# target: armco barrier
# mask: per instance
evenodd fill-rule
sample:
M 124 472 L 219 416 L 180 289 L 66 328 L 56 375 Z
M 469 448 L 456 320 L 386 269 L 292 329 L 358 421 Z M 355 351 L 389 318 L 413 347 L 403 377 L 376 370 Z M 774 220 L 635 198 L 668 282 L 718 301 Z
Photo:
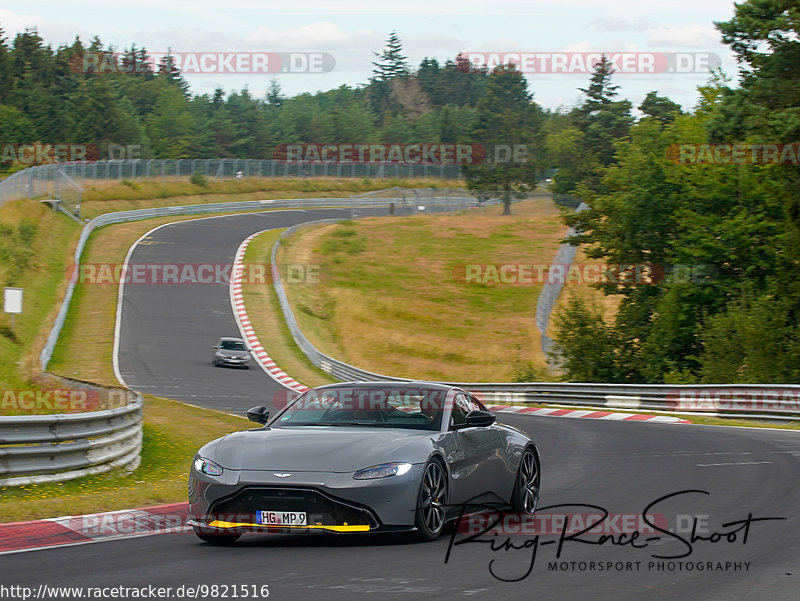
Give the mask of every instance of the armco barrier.
M 788 420 L 800 420 L 800 385 L 770 385 L 748 384 L 714 385 L 673 385 L 578 383 L 479 383 L 445 382 L 471 390 L 490 403 L 539 403 L 635 410 L 648 410 L 719 415 L 731 417 Z M 307 339 L 300 328 L 289 303 L 277 268 L 276 255 L 282 239 L 305 227 L 333 222 L 337 220 L 323 220 L 302 224 L 286 230 L 273 246 L 271 258 L 274 287 L 286 322 L 295 342 L 312 363 L 336 379 L 343 381 L 372 381 L 381 380 L 410 381 L 410 379 L 374 373 L 355 367 L 324 354 Z
M 551 282 L 547 282 L 543 285 L 537 300 L 535 315 L 535 322 L 541 334 L 541 346 L 546 357 L 557 351 L 556 343 L 546 334 L 550 318 L 564 283 L 561 279 Z M 552 264 L 561 265 L 568 271 L 577 252 L 577 247 L 567 243 L 561 243 Z M 584 211 L 590 207 L 581 201 L 575 212 Z M 564 237 L 569 238 L 577 233 L 574 228 L 569 228 Z
M 92 390 L 113 408 L 97 411 L 46 415 L 0 416 L 0 487 L 64 481 L 117 468 L 135 469 L 139 465 L 142 440 L 142 399 L 139 394 L 125 389 L 99 387 L 86 383 L 63 379 L 67 387 Z

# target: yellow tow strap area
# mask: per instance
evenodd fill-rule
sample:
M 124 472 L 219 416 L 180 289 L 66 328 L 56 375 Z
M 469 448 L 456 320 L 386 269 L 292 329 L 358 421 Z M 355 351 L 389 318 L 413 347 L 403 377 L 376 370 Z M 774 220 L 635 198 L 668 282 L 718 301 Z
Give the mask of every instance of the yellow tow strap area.
M 289 525 L 269 525 L 249 523 L 241 523 L 221 521 L 216 520 L 208 524 L 208 527 L 215 528 L 235 528 L 248 527 L 267 528 L 296 529 L 307 530 L 311 529 L 326 530 L 338 532 L 366 532 L 370 530 L 369 525 L 307 525 L 303 526 Z

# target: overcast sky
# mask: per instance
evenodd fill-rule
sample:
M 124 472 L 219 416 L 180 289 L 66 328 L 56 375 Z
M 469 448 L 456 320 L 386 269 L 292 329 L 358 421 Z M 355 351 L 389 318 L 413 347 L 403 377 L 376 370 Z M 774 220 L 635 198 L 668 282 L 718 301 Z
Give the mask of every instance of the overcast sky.
M 684 65 L 698 57 L 717 55 L 725 71 L 734 76 L 738 70 L 728 47 L 722 44 L 713 22 L 731 19 L 734 7 L 731 0 L 540 0 L 534 3 L 512 0 L 481 2 L 474 0 L 406 0 L 396 3 L 309 0 L 295 3 L 266 2 L 257 0 L 228 0 L 211 2 L 203 0 L 140 0 L 130 3 L 91 0 L 75 2 L 40 0 L 23 8 L 0 9 L 0 24 L 8 37 L 31 26 L 52 46 L 72 42 L 77 34 L 86 43 L 96 34 L 106 44 L 122 49 L 134 44 L 155 51 L 210 53 L 229 52 L 328 53 L 336 64 L 327 73 L 220 73 L 185 75 L 194 93 L 207 93 L 219 86 L 228 91 L 248 86 L 253 95 L 263 96 L 273 76 L 288 95 L 362 84 L 370 78 L 374 51 L 381 51 L 390 30 L 396 30 L 410 63 L 415 67 L 423 57 L 434 57 L 442 61 L 464 52 L 535 53 L 571 57 L 570 52 L 635 52 L 644 55 L 645 67 L 652 53 L 658 65 L 666 53 L 682 53 Z M 656 90 L 690 109 L 697 104 L 697 87 L 709 79 L 701 64 L 687 73 L 618 73 L 615 78 L 622 96 L 638 105 L 649 90 Z M 580 101 L 579 87 L 585 87 L 589 77 L 586 73 L 536 73 L 526 74 L 536 101 L 548 108 L 571 107 Z

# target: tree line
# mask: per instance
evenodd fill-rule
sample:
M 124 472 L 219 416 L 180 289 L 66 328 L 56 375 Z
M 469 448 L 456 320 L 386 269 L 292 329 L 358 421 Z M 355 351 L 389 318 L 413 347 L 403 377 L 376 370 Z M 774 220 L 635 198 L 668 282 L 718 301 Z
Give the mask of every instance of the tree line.
M 31 28 L 8 40 L 0 27 L 0 141 L 6 143 L 87 144 L 99 149 L 100 158 L 108 158 L 111 146 L 139 146 L 142 158 L 270 158 L 276 145 L 291 143 L 374 143 L 455 142 L 468 136 L 488 75 L 485 71 L 465 69 L 462 58 L 441 62 L 426 58 L 413 73 L 403 56 L 388 46 L 375 65 L 375 72 L 367 85 L 286 97 L 274 78 L 261 97 L 247 89 L 227 92 L 219 87 L 213 94 L 192 94 L 184 78 L 167 55 L 153 68 L 146 49 L 134 46 L 122 52 L 104 46 L 97 36 L 87 45 L 77 38 L 73 43 L 53 49 Z M 111 56 L 119 67 L 106 72 L 81 68 L 81 58 L 88 53 Z M 400 43 L 394 33 L 388 43 Z

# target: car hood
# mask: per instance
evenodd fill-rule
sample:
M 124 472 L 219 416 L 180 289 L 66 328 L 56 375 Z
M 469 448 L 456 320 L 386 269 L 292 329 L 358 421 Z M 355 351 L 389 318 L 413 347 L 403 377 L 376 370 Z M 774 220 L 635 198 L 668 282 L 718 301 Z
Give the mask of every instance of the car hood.
M 211 442 L 200 450 L 200 454 L 228 469 L 345 472 L 349 472 L 387 462 L 401 462 L 420 463 L 426 461 L 434 447 L 433 438 L 440 436 L 438 432 L 420 430 L 356 427 L 323 426 L 317 427 L 305 426 L 250 430 L 231 434 Z

